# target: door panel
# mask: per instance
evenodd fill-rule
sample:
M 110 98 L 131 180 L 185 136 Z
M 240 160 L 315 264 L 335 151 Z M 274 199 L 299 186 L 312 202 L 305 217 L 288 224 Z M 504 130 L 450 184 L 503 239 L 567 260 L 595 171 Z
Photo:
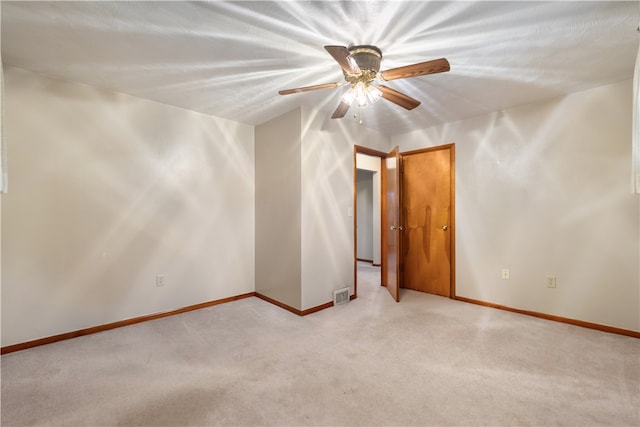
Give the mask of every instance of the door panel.
M 383 189 L 381 226 L 382 230 L 382 285 L 386 287 L 393 298 L 399 302 L 400 268 L 400 241 L 401 237 L 400 212 L 400 202 L 401 198 L 400 185 L 400 164 L 401 160 L 398 148 L 396 146 L 382 162 L 382 185 Z
M 402 214 L 404 224 L 402 253 L 403 265 L 403 287 L 433 294 L 450 297 L 452 285 L 451 268 L 452 204 L 452 146 L 446 146 L 442 148 L 417 151 L 403 154 L 403 162 L 402 187 L 403 191 Z

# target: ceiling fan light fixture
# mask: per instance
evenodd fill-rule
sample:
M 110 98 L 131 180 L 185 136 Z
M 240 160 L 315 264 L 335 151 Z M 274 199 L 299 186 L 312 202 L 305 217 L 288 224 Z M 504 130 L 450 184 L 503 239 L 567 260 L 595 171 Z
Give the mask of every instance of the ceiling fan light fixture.
M 368 103 L 367 89 L 364 84 L 363 82 L 358 82 L 355 86 L 356 96 L 357 106 L 360 107 L 365 107 Z
M 345 103 L 349 105 L 353 105 L 354 101 L 358 107 L 363 107 L 376 102 L 381 98 L 383 94 L 381 90 L 375 86 L 359 81 L 359 82 L 352 84 L 348 91 L 344 93 L 341 99 Z
M 376 103 L 382 96 L 382 91 L 375 86 L 371 85 L 367 85 L 367 96 L 371 104 Z
M 342 97 L 342 101 L 350 106 L 352 105 L 356 97 L 356 91 L 354 87 L 350 87 L 347 92 L 346 91 Z

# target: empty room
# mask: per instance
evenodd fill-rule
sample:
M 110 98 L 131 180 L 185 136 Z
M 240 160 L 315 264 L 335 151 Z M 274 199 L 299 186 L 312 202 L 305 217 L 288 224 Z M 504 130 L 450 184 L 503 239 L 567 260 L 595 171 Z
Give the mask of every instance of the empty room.
M 640 426 L 640 2 L 634 1 L 1 1 L 0 172 L 0 301 L 1 359 L 0 424 L 8 426 L 577 426 Z

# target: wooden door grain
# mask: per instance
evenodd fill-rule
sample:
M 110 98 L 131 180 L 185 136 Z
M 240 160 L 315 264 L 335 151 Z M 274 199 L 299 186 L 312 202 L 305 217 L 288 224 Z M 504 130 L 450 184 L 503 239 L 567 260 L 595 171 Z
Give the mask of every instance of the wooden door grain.
M 402 240 L 403 278 L 403 287 L 420 291 L 448 297 L 452 296 L 452 267 L 453 195 L 452 187 L 453 183 L 453 145 L 403 153 L 402 190 L 402 215 L 404 227 Z
M 381 237 L 382 243 L 382 285 L 386 287 L 393 298 L 399 302 L 401 239 L 400 206 L 401 201 L 400 178 L 399 174 L 401 158 L 399 152 L 398 147 L 395 147 L 386 158 L 382 160 L 382 188 L 383 188 L 381 225 L 382 231 Z

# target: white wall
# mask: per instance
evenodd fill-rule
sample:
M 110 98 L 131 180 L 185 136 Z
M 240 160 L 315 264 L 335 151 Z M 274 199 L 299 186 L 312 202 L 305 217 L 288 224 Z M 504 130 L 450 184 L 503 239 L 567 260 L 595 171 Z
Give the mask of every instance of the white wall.
M 276 300 L 296 309 L 301 309 L 301 112 L 299 108 L 256 127 L 255 134 L 256 220 L 256 292 Z
M 65 82 L 5 66 L 6 137 L 11 188 L 2 201 L 2 346 L 245 293 L 254 291 L 254 132 L 253 127 L 89 86 Z M 165 274 L 166 286 L 156 288 L 156 274 Z
M 2 183 L 0 186 L 6 192 L 8 184 L 6 181 L 7 176 L 5 151 L 4 138 L 4 108 L 5 110 L 4 101 L 4 67 L 0 56 L 0 171 Z M 2 257 L 2 245 L 0 244 L 0 330 L 2 323 L 2 297 L 1 299 L 2 291 L 2 265 L 1 261 Z M 2 195 L 0 195 L 0 242 L 2 241 L 2 229 L 1 225 L 2 221 Z M 1 9 L 1 3 L 0 5 L 0 11 Z M 0 41 L 0 47 L 1 45 L 1 39 Z
M 456 201 L 457 295 L 493 303 L 632 330 L 640 330 L 639 221 L 640 199 L 629 192 L 631 144 L 631 81 L 626 81 L 544 102 L 527 105 L 475 118 L 394 137 L 391 142 L 399 145 L 402 151 L 456 142 Z M 545 282 L 548 275 L 557 276 L 557 289 L 546 288 Z M 510 268 L 511 280 L 501 280 L 501 268 Z
M 2 346 L 249 292 L 255 290 L 254 139 L 252 127 L 84 85 L 64 82 L 6 66 L 5 71 L 6 140 L 9 150 L 10 192 L 1 199 L 2 234 Z M 631 122 L 631 81 L 626 81 L 547 102 L 529 105 L 388 139 L 373 131 L 304 108 L 287 119 L 301 124 L 300 171 L 300 310 L 330 301 L 333 290 L 349 285 L 353 289 L 353 218 L 347 214 L 353 206 L 353 144 L 385 151 L 397 143 L 403 151 L 456 141 L 457 235 L 457 295 L 627 329 L 640 330 L 640 200 L 628 192 Z M 549 289 L 544 286 L 546 275 L 558 276 L 558 288 Z M 166 286 L 155 287 L 155 274 L 165 274 Z M 511 269 L 510 281 L 500 280 L 500 268 Z
M 368 170 L 373 172 L 372 181 L 373 186 L 372 188 L 373 194 L 372 207 L 371 205 L 373 226 L 372 233 L 372 259 L 374 265 L 381 265 L 381 160 L 379 157 L 368 155 L 361 153 L 356 153 L 356 165 L 358 169 Z M 384 148 L 385 152 L 388 151 L 388 148 Z
M 348 215 L 349 209 L 353 209 L 354 189 L 354 145 L 364 146 L 382 151 L 388 151 L 389 139 L 382 134 L 344 120 L 333 120 L 324 112 L 318 112 L 303 108 L 302 147 L 302 309 L 314 307 L 331 301 L 333 290 L 349 286 L 353 294 L 353 252 L 354 246 L 353 217 Z
M 357 259 L 373 261 L 373 172 L 360 169 L 358 169 L 356 180 L 356 207 L 357 219 L 356 223 L 357 229 L 356 235 L 357 249 Z
M 302 311 L 332 301 L 333 290 L 349 286 L 353 294 L 353 252 L 354 144 L 386 151 L 390 140 L 381 134 L 350 122 L 330 119 L 326 113 L 303 108 L 292 111 L 256 127 L 256 173 L 257 239 L 256 244 L 257 274 L 256 291 Z

